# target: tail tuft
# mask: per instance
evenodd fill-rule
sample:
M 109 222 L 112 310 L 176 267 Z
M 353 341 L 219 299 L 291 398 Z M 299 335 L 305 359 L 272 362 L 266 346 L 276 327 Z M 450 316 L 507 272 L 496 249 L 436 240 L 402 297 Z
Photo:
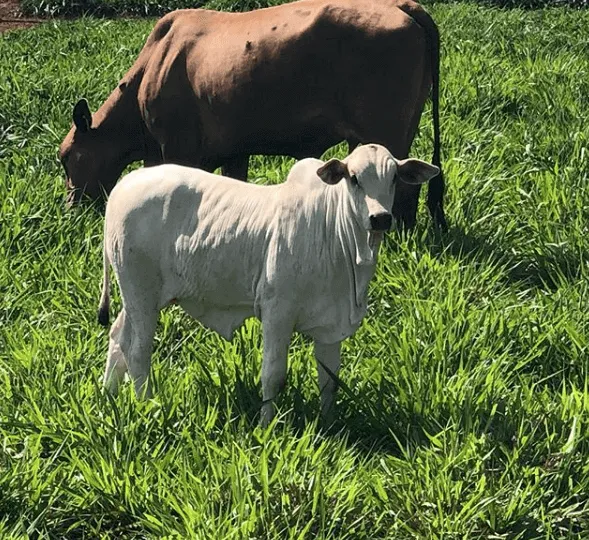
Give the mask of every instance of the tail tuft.
M 445 181 L 443 173 L 440 167 L 440 173 L 434 178 L 430 180 L 427 201 L 427 205 L 434 222 L 434 225 L 440 228 L 442 232 L 447 232 L 448 228 L 443 207 L 443 199 L 445 188 Z
M 99 324 L 105 327 L 109 326 L 109 308 L 107 304 L 106 306 L 102 306 L 99 308 L 97 316 L 98 316 L 98 320 Z
M 103 278 L 102 289 L 97 317 L 98 317 L 98 322 L 103 326 L 108 326 L 109 322 L 110 294 L 110 289 L 109 268 L 110 264 L 107 252 L 107 224 L 105 219 L 104 232 L 103 257 Z

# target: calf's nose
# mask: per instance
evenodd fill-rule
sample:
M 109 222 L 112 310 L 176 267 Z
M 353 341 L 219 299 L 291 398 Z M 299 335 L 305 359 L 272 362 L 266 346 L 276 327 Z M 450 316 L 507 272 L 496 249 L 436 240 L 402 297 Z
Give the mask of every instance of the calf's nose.
M 392 222 L 392 216 L 389 212 L 377 213 L 379 214 L 370 215 L 370 224 L 372 229 L 376 231 L 387 231 L 391 228 Z

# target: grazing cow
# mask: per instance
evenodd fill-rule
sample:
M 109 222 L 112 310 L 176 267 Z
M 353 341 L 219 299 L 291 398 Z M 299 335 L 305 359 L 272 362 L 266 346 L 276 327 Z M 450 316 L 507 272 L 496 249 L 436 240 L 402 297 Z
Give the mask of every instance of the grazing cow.
M 415 159 L 396 160 L 383 146 L 371 144 L 357 147 L 346 159 L 325 162 L 310 157 L 295 164 L 284 184 L 273 186 L 249 184 L 200 170 L 169 164 L 132 171 L 115 187 L 107 203 L 104 236 L 104 278 L 98 318 L 102 325 L 108 324 L 109 296 L 109 263 L 113 267 L 120 286 L 123 307 L 111 329 L 109 350 L 104 379 L 105 385 L 114 393 L 127 369 L 138 392 L 151 393 L 148 380 L 153 338 L 160 309 L 177 302 L 187 313 L 228 340 L 245 319 L 254 315 L 262 321 L 264 346 L 262 370 L 263 401 L 262 420 L 266 425 L 274 415 L 273 401 L 286 381 L 288 347 L 294 330 L 313 337 L 318 365 L 322 412 L 326 415 L 334 399 L 335 383 L 323 366 L 337 374 L 340 364 L 340 342 L 355 332 L 366 313 L 368 283 L 373 275 L 382 234 L 391 227 L 393 196 L 401 183 L 421 184 L 440 172 L 437 167 Z
M 225 176 L 246 180 L 249 156 L 253 154 L 283 154 L 297 158 L 320 157 L 327 148 L 346 140 L 351 150 L 360 142 L 378 142 L 399 158 L 407 158 L 428 94 L 432 88 L 434 136 L 433 164 L 440 166 L 440 138 L 438 112 L 439 36 L 435 23 L 420 5 L 411 0 L 302 0 L 291 3 L 244 13 L 230 13 L 196 9 L 175 11 L 158 20 L 136 61 L 94 116 L 83 99 L 73 107 L 74 125 L 60 146 L 60 157 L 66 171 L 69 205 L 78 201 L 84 192 L 93 199 L 111 191 L 126 165 L 142 159 L 146 165 L 175 163 L 212 171 L 221 166 Z M 420 186 L 400 184 L 393 214 L 410 228 L 415 222 Z M 445 228 L 443 205 L 444 182 L 441 174 L 429 184 L 428 207 L 435 221 Z

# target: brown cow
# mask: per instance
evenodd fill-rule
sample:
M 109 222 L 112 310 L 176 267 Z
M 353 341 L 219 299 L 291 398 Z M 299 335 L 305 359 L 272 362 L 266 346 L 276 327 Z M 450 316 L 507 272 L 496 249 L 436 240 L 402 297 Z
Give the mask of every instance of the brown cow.
M 387 147 L 393 155 L 403 159 L 408 155 L 431 85 L 434 123 L 434 164 L 440 166 L 440 141 L 438 111 L 439 35 L 436 25 L 422 7 L 411 0 L 304 0 L 240 14 L 197 9 L 175 11 L 158 20 L 135 63 L 93 117 L 85 100 L 76 103 L 73 112 L 74 125 L 62 143 L 59 154 L 66 171 L 69 204 L 78 202 L 83 193 L 95 199 L 112 189 L 126 165 L 142 159 L 147 166 L 167 161 L 212 171 L 221 166 L 225 175 L 246 180 L 250 154 L 282 154 L 297 158 L 318 157 L 330 147 L 344 140 L 352 148 L 361 142 L 377 142 Z M 401 185 L 392 213 L 408 227 L 414 226 L 420 186 Z M 441 174 L 429 184 L 428 207 L 437 224 L 446 227 L 443 206 L 444 181 Z

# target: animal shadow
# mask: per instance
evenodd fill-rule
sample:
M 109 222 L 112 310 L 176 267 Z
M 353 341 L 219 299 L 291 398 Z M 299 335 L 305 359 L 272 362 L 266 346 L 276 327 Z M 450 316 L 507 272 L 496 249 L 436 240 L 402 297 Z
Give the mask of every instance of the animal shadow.
M 578 250 L 564 243 L 558 244 L 543 244 L 541 252 L 532 249 L 522 253 L 514 253 L 512 249 L 489 236 L 479 235 L 467 232 L 458 227 L 450 229 L 446 234 L 428 233 L 429 252 L 436 257 L 447 255 L 468 262 L 479 263 L 483 261 L 500 267 L 504 270 L 507 281 L 521 287 L 548 290 L 555 290 L 564 282 L 576 281 L 581 278 L 583 266 L 589 261 L 589 253 L 582 250 Z

